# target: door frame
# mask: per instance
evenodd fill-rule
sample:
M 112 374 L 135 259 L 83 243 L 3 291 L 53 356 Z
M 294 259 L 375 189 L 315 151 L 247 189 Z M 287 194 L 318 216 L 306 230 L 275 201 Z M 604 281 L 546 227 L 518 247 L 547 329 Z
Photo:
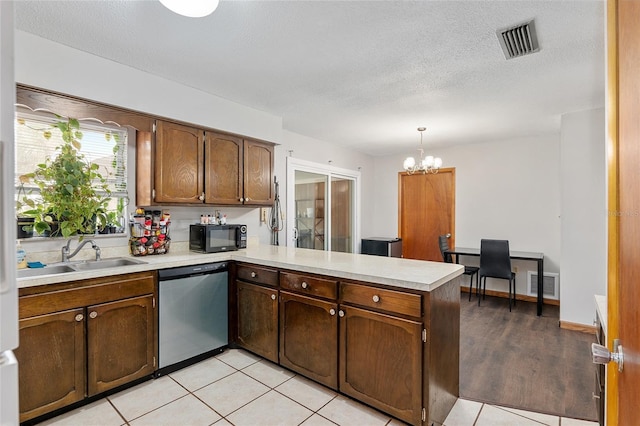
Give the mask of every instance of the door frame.
M 286 242 L 286 246 L 295 247 L 295 242 L 293 239 L 295 223 L 295 171 L 302 171 L 326 175 L 328 178 L 328 183 L 325 189 L 326 195 L 325 210 L 326 236 L 324 250 L 331 251 L 331 194 L 330 187 L 332 178 L 336 177 L 353 180 L 354 182 L 354 199 L 352 215 L 353 230 L 352 253 L 358 253 L 360 236 L 361 186 L 361 172 L 320 163 L 300 159 L 293 157 L 286 157 L 287 178 L 286 191 L 287 196 L 286 207 L 286 217 L 291 218 L 287 222 L 285 233 Z

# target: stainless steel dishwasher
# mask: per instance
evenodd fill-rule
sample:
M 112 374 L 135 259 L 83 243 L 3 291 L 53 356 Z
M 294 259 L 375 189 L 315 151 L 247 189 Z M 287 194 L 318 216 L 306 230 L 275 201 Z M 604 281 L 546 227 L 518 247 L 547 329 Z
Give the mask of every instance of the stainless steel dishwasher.
M 199 361 L 222 351 L 228 344 L 228 266 L 226 262 L 213 263 L 158 270 L 159 288 L 158 304 L 159 326 L 158 336 L 159 342 L 159 368 L 156 375 L 162 375 Z

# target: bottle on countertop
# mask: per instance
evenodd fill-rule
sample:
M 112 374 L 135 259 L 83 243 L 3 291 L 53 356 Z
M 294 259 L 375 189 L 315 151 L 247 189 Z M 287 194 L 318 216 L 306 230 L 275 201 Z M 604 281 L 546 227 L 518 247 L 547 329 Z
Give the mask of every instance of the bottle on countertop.
M 19 240 L 17 240 L 16 252 L 17 258 L 17 268 L 19 269 L 23 269 L 27 267 L 26 251 L 23 249 L 21 245 Z

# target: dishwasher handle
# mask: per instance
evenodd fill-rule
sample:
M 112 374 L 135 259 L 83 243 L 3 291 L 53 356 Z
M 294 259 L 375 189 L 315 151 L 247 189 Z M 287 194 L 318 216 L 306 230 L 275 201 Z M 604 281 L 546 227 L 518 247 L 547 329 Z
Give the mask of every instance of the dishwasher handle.
M 158 272 L 158 277 L 160 281 L 164 281 L 183 278 L 193 276 L 210 274 L 228 271 L 228 262 L 217 262 L 207 264 L 193 265 L 175 268 L 161 269 Z

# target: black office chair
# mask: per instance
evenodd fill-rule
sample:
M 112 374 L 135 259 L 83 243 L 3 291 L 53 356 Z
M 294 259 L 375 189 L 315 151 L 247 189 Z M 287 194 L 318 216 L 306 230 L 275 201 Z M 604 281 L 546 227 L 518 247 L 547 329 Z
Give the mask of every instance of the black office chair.
M 509 309 L 511 312 L 512 298 L 512 284 L 513 286 L 513 303 L 515 307 L 515 292 L 515 273 L 511 271 L 511 264 L 508 240 L 500 240 L 482 239 L 480 250 L 480 266 L 479 277 L 480 283 L 483 287 L 483 298 L 486 297 L 486 278 L 489 277 L 509 280 Z M 478 300 L 478 305 L 480 305 L 480 296 Z
M 451 254 L 446 253 L 449 249 L 447 236 L 441 235 L 439 238 L 439 244 L 442 257 L 444 262 L 449 263 L 453 263 Z M 463 273 L 465 275 L 470 275 L 469 301 L 471 301 L 472 290 L 473 286 L 473 276 L 477 274 L 480 268 L 473 266 L 464 266 L 465 269 Z M 479 283 L 477 275 L 476 277 L 476 292 L 478 295 L 479 289 Z

